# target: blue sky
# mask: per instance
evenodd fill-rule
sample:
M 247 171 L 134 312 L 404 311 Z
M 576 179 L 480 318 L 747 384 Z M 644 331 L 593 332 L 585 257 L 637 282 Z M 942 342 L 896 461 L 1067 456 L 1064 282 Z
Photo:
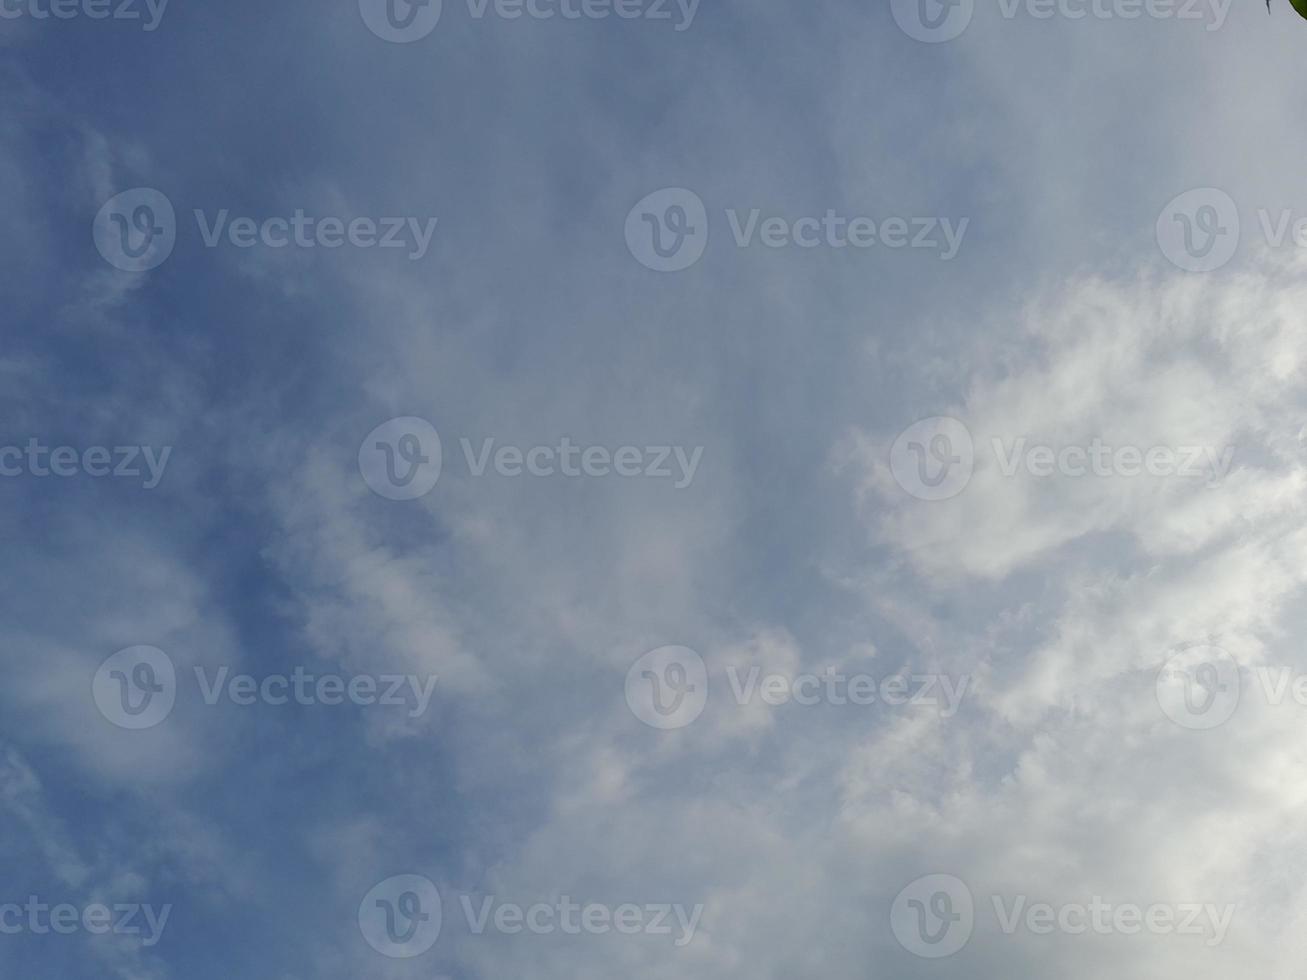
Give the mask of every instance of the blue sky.
M 1301 599 L 1307 580 L 1306 293 L 1302 22 L 1282 1 L 1136 6 L 1127 0 L 976 4 L 702 2 L 694 8 L 626 0 L 633 17 L 538 17 L 457 0 L 411 9 L 426 33 L 388 41 L 374 0 L 166 3 L 156 19 L 92 18 L 93 0 L 47 18 L 48 0 L 7 0 L 0 22 L 0 283 L 8 313 L 0 481 L 7 678 L 0 692 L 0 975 L 93 978 L 681 978 L 1117 976 L 1168 980 L 1296 975 L 1307 903 L 1299 813 L 1307 790 Z M 1074 927 L 1097 899 L 1115 909 L 1204 909 L 1195 930 Z M 95 905 L 170 909 L 158 936 L 83 927 Z M 565 897 L 613 923 L 620 905 L 639 909 L 633 930 L 562 928 Z M 76 909 L 78 929 L 43 934 L 21 907 L 31 898 Z M 356 685 L 347 696 L 277 697 L 298 673 Z M 912 37 L 914 9 L 947 18 L 949 40 Z M 549 928 L 513 931 L 512 908 L 548 907 Z M 1024 913 L 1049 904 L 1051 931 Z

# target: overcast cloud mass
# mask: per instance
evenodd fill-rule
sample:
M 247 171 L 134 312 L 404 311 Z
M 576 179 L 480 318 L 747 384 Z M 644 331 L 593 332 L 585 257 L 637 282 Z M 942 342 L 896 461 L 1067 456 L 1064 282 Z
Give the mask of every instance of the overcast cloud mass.
M 87 980 L 486 980 L 1223 979 L 1299 977 L 1307 919 L 1307 223 L 1307 24 L 1282 1 L 1127 0 L 442 0 L 0 0 L 0 284 L 6 309 L 0 461 L 3 595 L 0 712 L 0 976 Z

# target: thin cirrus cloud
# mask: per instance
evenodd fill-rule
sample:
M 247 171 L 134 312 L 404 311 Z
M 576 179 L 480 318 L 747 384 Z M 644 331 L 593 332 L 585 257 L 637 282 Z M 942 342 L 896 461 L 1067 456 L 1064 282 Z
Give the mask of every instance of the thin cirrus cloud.
M 939 968 L 897 939 L 890 911 L 905 885 L 930 873 L 964 881 L 974 899 L 974 934 L 945 966 L 978 976 L 1287 977 L 1300 961 L 1300 707 L 1267 700 L 1256 671 L 1301 665 L 1303 266 L 1293 242 L 1268 243 L 1261 218 L 1300 207 L 1299 44 L 1290 10 L 1231 9 L 1219 30 L 1166 19 L 1032 18 L 981 9 L 955 41 L 924 45 L 901 32 L 888 6 L 842 3 L 825 10 L 705 0 L 684 32 L 654 20 L 510 20 L 448 1 L 428 37 L 390 45 L 370 33 L 355 4 L 200 7 L 172 0 L 155 32 L 113 21 L 0 21 L 11 83 L 0 100 L 4 288 L 15 312 L 0 372 L 10 401 L 4 444 L 172 446 L 161 483 L 5 476 L 6 652 L 0 806 L 9 817 L 13 900 L 167 902 L 173 913 L 158 945 L 100 936 L 0 936 L 5 971 L 124 977 L 568 976 L 933 976 Z M 207 247 L 193 212 L 439 218 L 423 257 L 373 250 Z M 887 249 L 737 247 L 726 212 L 968 218 L 956 258 Z M 205 704 L 194 674 L 225 666 L 235 673 L 435 674 L 432 706 L 420 716 L 354 706 Z M 564 435 L 582 445 L 704 447 L 692 482 L 476 475 L 462 445 L 556 446 Z M 732 682 L 756 665 L 762 674 L 968 677 L 957 713 L 891 705 L 736 703 Z M 472 929 L 463 912 L 494 902 L 701 905 L 693 937 Z M 1235 906 L 1222 937 L 1002 929 L 1015 896 L 1038 902 Z M 177 704 L 163 724 L 137 733 L 107 723 L 91 695 L 96 668 L 113 652 L 139 643 L 166 650 L 180 677 Z M 130 187 L 157 187 L 177 209 L 177 243 L 167 261 L 139 276 L 103 263 L 89 231 L 103 202 Z M 1247 684 L 1231 720 L 1211 731 L 1186 730 L 1158 706 L 1159 671 L 1170 657 L 1208 644 L 1228 652 Z M 389 419 L 417 416 L 439 429 L 443 471 L 430 493 L 406 503 L 371 493 L 357 462 L 364 437 Z M 644 268 L 622 239 L 630 206 L 663 187 L 689 189 L 704 203 L 709 239 L 700 259 L 674 274 Z M 663 732 L 641 723 L 622 696 L 627 670 L 643 653 L 677 644 L 701 655 L 708 700 L 693 723 Z M 1195 188 L 1218 188 L 1237 206 L 1243 237 L 1228 264 L 1206 273 L 1178 269 L 1156 239 L 1166 203 Z M 441 935 L 420 957 L 381 956 L 360 932 L 360 904 L 379 881 L 424 875 L 444 896 Z M 1032 474 L 1013 447 L 1092 445 L 1211 448 L 1220 471 L 1197 476 Z M 968 483 L 948 500 L 923 500 L 905 490 L 891 450 L 910 424 L 943 415 L 965 424 L 976 454 Z

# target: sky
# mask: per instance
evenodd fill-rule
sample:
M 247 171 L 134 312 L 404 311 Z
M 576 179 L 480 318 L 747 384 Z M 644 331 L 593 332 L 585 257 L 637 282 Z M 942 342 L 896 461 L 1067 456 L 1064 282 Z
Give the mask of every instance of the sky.
M 302 980 L 953 978 L 1200 980 L 1299 975 L 1307 923 L 1307 654 L 1307 190 L 1306 23 L 1282 1 L 1132 0 L 889 0 L 806 4 L 753 0 L 226 0 L 0 0 L 0 285 L 6 309 L 1 437 L 0 977 Z

